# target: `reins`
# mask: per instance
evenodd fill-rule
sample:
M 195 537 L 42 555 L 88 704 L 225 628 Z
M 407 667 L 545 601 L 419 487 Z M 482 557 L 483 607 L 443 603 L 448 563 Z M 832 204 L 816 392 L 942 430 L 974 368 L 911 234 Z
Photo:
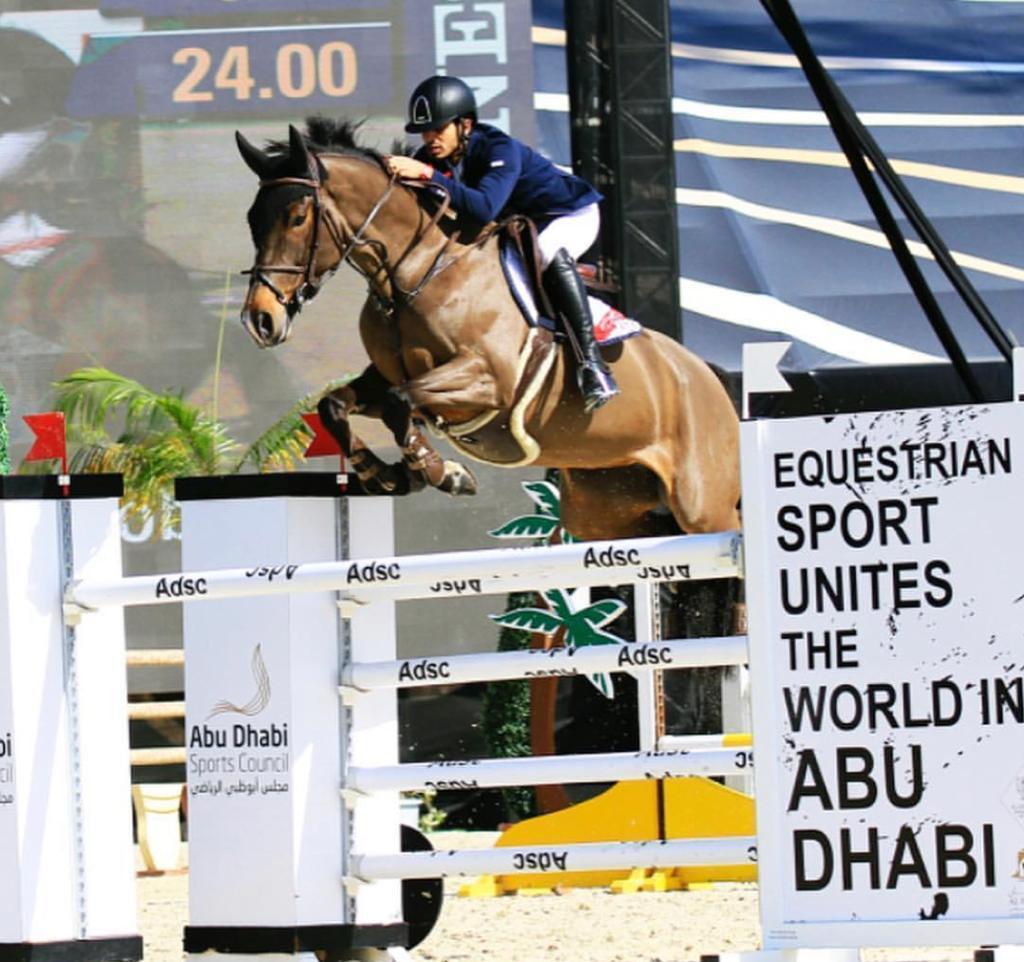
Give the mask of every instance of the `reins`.
M 503 228 L 508 221 L 488 225 L 480 231 L 476 238 L 455 255 L 445 259 L 454 244 L 459 238 L 461 232 L 455 231 L 446 237 L 446 241 L 418 283 L 409 290 L 403 289 L 397 282 L 395 272 L 408 255 L 418 246 L 430 229 L 437 227 L 450 206 L 450 195 L 441 185 L 429 185 L 417 180 L 399 180 L 401 184 L 412 189 L 426 190 L 431 187 L 444 192 L 442 201 L 426 226 L 419 230 L 403 254 L 393 266 L 388 264 L 386 250 L 381 260 L 381 267 L 387 274 L 392 291 L 399 294 L 403 306 L 408 306 L 423 290 L 429 283 L 472 251 L 480 248 L 495 234 Z M 384 298 L 374 290 L 374 296 L 380 309 L 390 317 L 398 308 L 399 297 Z

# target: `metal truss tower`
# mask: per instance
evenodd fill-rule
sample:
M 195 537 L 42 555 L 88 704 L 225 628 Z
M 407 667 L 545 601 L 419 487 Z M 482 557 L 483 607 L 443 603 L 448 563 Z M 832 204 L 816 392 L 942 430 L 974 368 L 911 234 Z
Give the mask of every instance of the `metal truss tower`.
M 567 54 L 574 168 L 605 193 L 600 256 L 608 276 L 619 287 L 619 309 L 677 340 L 682 340 L 673 137 L 670 0 L 566 0 Z

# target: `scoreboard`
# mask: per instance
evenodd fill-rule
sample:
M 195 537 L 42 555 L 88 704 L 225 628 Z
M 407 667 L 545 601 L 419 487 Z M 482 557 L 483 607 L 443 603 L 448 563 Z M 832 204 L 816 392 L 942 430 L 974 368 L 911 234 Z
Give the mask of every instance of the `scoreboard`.
M 200 115 L 232 115 L 283 113 L 295 116 L 317 110 L 392 108 L 395 97 L 392 64 L 393 26 L 385 22 L 242 28 L 178 29 L 90 37 L 67 104 L 72 117 L 139 115 L 149 120 Z
M 228 15 L 246 17 L 259 13 L 283 14 L 328 11 L 338 12 L 382 7 L 381 0 L 100 0 L 99 9 L 102 14 L 115 16 L 132 15 L 150 17 L 204 17 Z

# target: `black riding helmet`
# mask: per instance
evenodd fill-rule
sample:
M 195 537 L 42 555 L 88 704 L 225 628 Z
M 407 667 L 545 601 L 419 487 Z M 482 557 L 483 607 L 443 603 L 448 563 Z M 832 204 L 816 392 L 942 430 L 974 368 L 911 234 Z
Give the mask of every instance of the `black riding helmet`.
M 405 126 L 406 133 L 421 133 L 425 131 L 439 129 L 457 118 L 466 117 L 476 118 L 477 106 L 472 89 L 462 80 L 453 76 L 436 75 L 425 80 L 417 86 L 410 97 L 408 112 L 408 122 Z

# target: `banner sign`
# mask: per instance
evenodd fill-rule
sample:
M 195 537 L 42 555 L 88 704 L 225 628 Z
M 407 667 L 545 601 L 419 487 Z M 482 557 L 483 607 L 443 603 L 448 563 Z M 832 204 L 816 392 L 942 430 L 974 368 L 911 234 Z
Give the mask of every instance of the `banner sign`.
M 755 743 L 760 893 L 765 948 L 1024 943 L 1024 513 L 1020 509 L 1024 462 L 1024 405 L 1007 404 L 745 423 L 742 432 L 744 530 Z
M 434 74 L 456 75 L 466 81 L 474 89 L 480 120 L 497 126 L 528 142 L 534 140 L 531 16 L 530 3 L 525 0 L 421 0 L 406 5 L 405 28 L 407 39 L 407 96 L 419 81 Z

